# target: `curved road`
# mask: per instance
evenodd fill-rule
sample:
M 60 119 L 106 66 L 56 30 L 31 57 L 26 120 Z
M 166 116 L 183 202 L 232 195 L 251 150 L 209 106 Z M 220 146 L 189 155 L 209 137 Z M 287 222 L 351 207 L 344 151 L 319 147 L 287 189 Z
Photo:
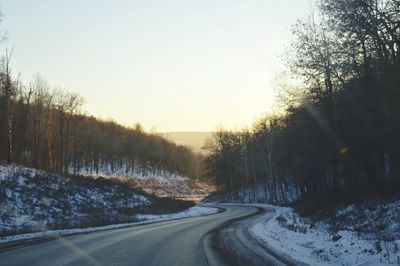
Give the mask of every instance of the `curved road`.
M 143 265 L 147 266 L 158 265 L 213 265 L 220 264 L 220 260 L 212 250 L 210 238 L 206 237 L 207 233 L 230 220 L 257 213 L 258 208 L 239 206 L 228 206 L 225 212 L 212 215 L 185 219 L 124 228 L 63 237 L 58 239 L 16 248 L 0 253 L 0 265 L 7 265 L 126 265 Z

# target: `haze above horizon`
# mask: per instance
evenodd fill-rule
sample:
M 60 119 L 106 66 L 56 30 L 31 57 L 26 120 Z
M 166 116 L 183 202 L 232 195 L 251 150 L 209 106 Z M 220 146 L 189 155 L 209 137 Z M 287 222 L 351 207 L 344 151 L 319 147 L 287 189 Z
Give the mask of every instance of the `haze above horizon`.
M 71 1 L 67 0 L 53 1 L 24 1 L 6 0 L 1 2 L 1 9 L 4 14 L 4 27 L 7 31 L 8 40 L 1 45 L 3 49 L 14 47 L 12 65 L 14 73 L 21 73 L 21 79 L 27 84 L 36 73 L 40 73 L 53 86 L 76 92 L 86 99 L 84 109 L 95 116 L 113 119 L 128 126 L 138 122 L 147 130 L 163 132 L 192 131 L 212 131 L 218 126 L 231 128 L 249 125 L 264 112 L 270 111 L 275 96 L 269 80 L 284 67 L 279 57 L 290 39 L 290 25 L 303 16 L 309 7 L 309 0 L 253 1 L 160 1 L 109 1 L 105 0 Z

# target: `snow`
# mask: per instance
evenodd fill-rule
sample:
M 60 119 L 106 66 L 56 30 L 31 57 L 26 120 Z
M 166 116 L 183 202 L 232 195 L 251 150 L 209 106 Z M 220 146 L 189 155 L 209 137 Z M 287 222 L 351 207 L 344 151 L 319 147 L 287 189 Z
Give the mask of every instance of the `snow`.
M 227 192 L 212 194 L 203 200 L 203 202 L 216 203 L 214 202 L 223 203 L 229 202 L 232 203 L 260 203 L 283 204 L 287 204 L 295 202 L 299 197 L 298 191 L 291 185 L 283 185 L 277 189 L 276 193 L 271 193 L 263 184 L 259 184 L 254 187 L 248 188 L 243 188 L 238 191 L 234 193 Z
M 113 178 L 125 180 L 129 180 L 137 186 L 143 189 L 146 193 L 153 194 L 160 197 L 191 198 L 198 198 L 202 199 L 207 196 L 214 190 L 214 187 L 200 181 L 191 179 L 187 177 L 164 170 L 158 170 L 148 167 L 145 169 L 138 164 L 134 167 L 130 167 L 128 163 L 125 162 L 118 166 L 112 166 L 109 164 L 105 164 L 100 167 L 97 172 L 95 172 L 85 168 L 76 173 L 72 167 L 70 167 L 69 172 L 71 173 L 98 178 L 100 177 L 107 178 Z
M 198 216 L 209 215 L 218 212 L 218 209 L 213 207 L 194 206 L 185 211 L 173 214 L 155 215 L 150 214 L 142 215 L 140 214 L 136 216 L 139 220 L 148 220 L 155 221 L 166 220 L 177 219 L 193 217 Z
M 190 203 L 175 203 L 169 199 L 165 206 L 161 203 L 165 200 L 144 193 L 136 189 L 133 183 L 109 179 L 77 176 L 65 176 L 46 172 L 31 168 L 0 163 L 0 243 L 16 240 L 44 237 L 102 230 L 134 225 L 151 222 L 205 215 L 217 212 L 217 208 L 194 207 L 180 213 L 164 214 L 170 212 L 176 212 L 193 205 Z M 177 181 L 181 178 L 170 177 Z M 158 184 L 160 190 L 164 189 Z M 159 213 L 163 215 L 155 215 Z
M 261 205 L 268 210 L 250 229 L 251 232 L 256 238 L 293 259 L 311 265 L 395 265 L 400 264 L 400 238 L 384 241 L 378 237 L 372 238 L 370 234 L 347 230 L 333 230 L 332 226 L 325 221 L 313 222 L 309 219 L 302 218 L 290 208 L 271 205 Z M 348 214 L 353 212 L 355 206 L 349 206 L 337 211 L 338 215 Z M 399 220 L 393 220 L 393 223 L 398 225 Z M 398 232 L 398 227 L 394 226 L 395 230 Z M 399 202 L 393 204 L 400 206 Z M 334 237 L 339 240 L 334 241 Z M 367 220 L 366 223 L 371 222 Z
M 85 233 L 106 230 L 121 228 L 125 227 L 141 225 L 146 224 L 157 222 L 174 220 L 193 217 L 208 215 L 213 214 L 219 212 L 219 208 L 210 207 L 206 207 L 196 206 L 188 209 L 182 212 L 160 215 L 137 215 L 138 222 L 121 224 L 117 224 L 98 227 L 93 227 L 73 229 L 55 230 L 50 230 L 39 232 L 34 233 L 22 234 L 10 236 L 0 238 L 0 243 L 6 243 L 14 241 L 27 240 L 31 239 L 51 237 L 58 236 L 64 236 L 81 233 Z
M 126 183 L 122 182 L 115 182 L 110 180 L 94 179 L 90 177 L 68 177 L 49 173 L 31 168 L 0 163 L 0 236 L 11 235 L 41 231 L 45 228 L 49 230 L 95 226 L 120 223 L 133 222 L 138 219 L 134 216 L 139 213 L 149 213 L 158 211 L 151 207 L 155 198 L 144 194 Z M 169 210 L 159 210 L 164 213 Z
M 127 177 L 128 178 L 134 178 L 142 180 L 152 179 L 160 183 L 168 184 L 173 181 L 186 181 L 189 179 L 183 176 L 171 173 L 168 171 L 158 171 L 156 174 L 156 171 L 141 171 L 140 169 L 127 167 L 125 164 L 120 167 L 114 167 L 114 169 L 111 168 L 111 165 L 106 165 L 100 168 L 97 173 L 91 172 L 83 168 L 78 174 L 89 176 L 98 177 L 123 178 Z M 73 174 L 73 167 L 68 171 Z

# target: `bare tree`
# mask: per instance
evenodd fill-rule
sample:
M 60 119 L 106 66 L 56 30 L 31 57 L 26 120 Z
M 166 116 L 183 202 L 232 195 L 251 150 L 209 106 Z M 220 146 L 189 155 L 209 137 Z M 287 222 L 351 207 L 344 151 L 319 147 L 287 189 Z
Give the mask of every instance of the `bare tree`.
M 12 55 L 12 49 L 10 53 L 6 49 L 6 54 L 2 60 L 3 68 L 3 72 L 1 76 L 1 86 L 5 97 L 6 107 L 6 113 L 7 121 L 6 125 L 7 137 L 7 162 L 11 164 L 13 157 L 13 138 L 12 140 L 13 134 L 13 103 L 16 92 L 15 88 L 12 81 L 11 75 L 10 62 Z

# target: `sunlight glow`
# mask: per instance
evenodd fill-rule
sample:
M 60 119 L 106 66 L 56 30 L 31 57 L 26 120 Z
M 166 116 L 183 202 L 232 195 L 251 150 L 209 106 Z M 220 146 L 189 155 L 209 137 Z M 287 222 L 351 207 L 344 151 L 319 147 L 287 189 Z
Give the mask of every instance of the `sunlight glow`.
M 149 1 L 67 1 L 24 1 L 4 0 L 0 6 L 4 15 L 4 26 L 8 33 L 8 41 L 3 44 L 3 48 L 15 45 L 13 73 L 22 73 L 22 80 L 28 84 L 35 73 L 39 73 L 54 86 L 59 86 L 81 94 L 86 100 L 85 108 L 89 113 L 105 118 L 110 118 L 129 126 L 139 121 L 147 130 L 168 131 L 202 131 L 213 130 L 216 126 L 239 127 L 249 124 L 262 113 L 270 111 L 274 98 L 274 93 L 270 83 L 276 73 L 282 70 L 283 64 L 279 58 L 288 42 L 290 34 L 290 27 L 308 8 L 309 0 L 257 1 Z

